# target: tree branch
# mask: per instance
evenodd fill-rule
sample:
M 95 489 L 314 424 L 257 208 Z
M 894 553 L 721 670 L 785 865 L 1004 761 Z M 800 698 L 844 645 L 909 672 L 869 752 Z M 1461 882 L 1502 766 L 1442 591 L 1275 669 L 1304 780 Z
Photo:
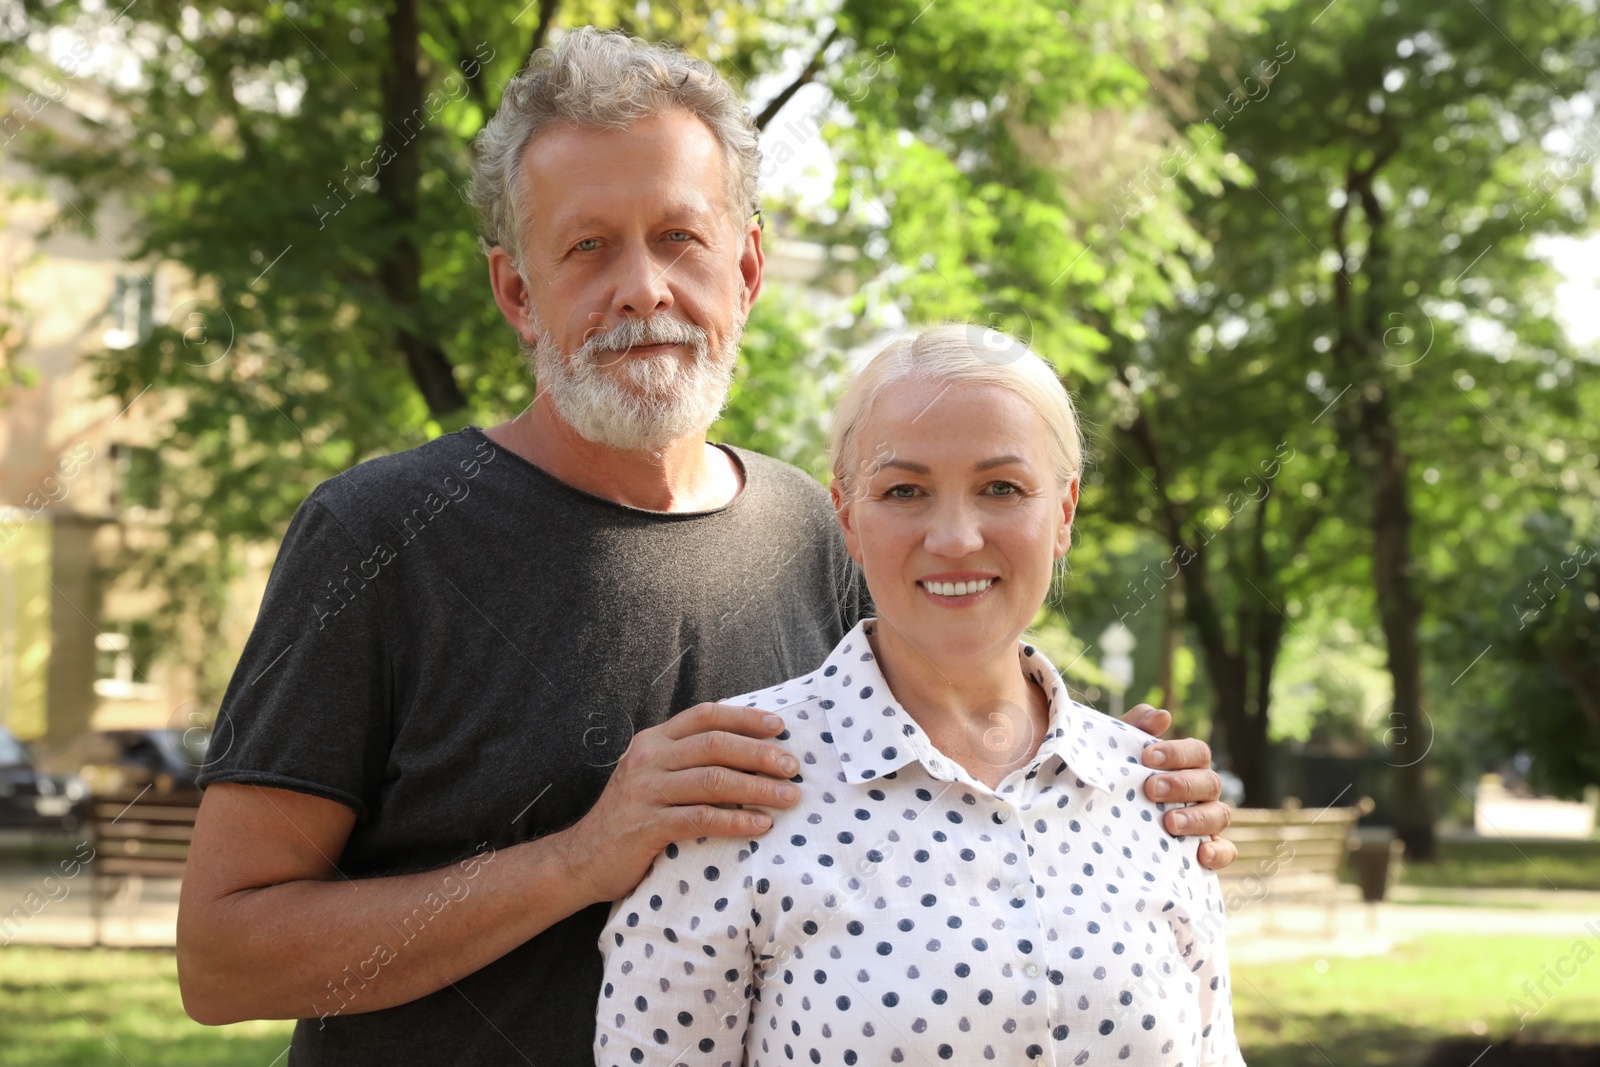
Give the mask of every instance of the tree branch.
M 559 9 L 561 0 L 539 0 L 539 20 L 535 28 L 533 36 L 522 67 L 526 68 L 535 53 L 544 46 L 555 17 Z
M 757 131 L 763 130 L 799 89 L 812 81 L 820 70 L 825 51 L 840 37 L 840 28 L 836 25 L 823 40 L 806 66 L 795 79 L 771 100 L 754 120 Z
M 426 124 L 422 116 L 423 80 L 419 65 L 417 0 L 397 0 L 387 16 L 389 60 L 382 82 L 382 108 L 386 138 L 395 145 L 393 161 L 376 194 L 386 207 L 392 242 L 378 252 L 379 280 L 396 313 L 396 345 L 405 358 L 411 377 L 435 418 L 466 408 L 466 399 L 455 379 L 449 358 L 420 322 L 422 257 L 412 234 L 417 222 L 421 164 L 419 142 Z

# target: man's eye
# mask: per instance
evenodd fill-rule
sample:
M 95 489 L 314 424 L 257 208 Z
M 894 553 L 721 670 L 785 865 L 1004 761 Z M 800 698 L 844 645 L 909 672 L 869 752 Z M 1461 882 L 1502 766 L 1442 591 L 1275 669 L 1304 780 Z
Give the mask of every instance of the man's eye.
M 586 238 L 576 243 L 574 247 L 579 251 L 591 251 L 596 249 L 600 246 L 598 239 L 592 238 Z
M 685 231 L 680 230 L 668 231 L 666 236 L 669 241 L 680 243 L 692 239 L 691 235 Z

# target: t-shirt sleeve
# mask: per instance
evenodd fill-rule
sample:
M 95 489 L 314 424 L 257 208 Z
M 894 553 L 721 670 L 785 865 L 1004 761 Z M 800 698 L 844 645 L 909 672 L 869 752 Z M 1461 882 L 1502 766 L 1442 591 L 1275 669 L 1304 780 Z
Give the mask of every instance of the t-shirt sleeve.
M 638 887 L 615 907 L 598 943 L 604 958 L 604 977 L 597 1011 L 594 1053 L 598 1067 L 677 1067 L 738 1067 L 742 1064 L 753 989 L 753 894 L 745 864 L 749 854 L 735 839 L 703 838 L 667 846 Z
M 378 584 L 361 579 L 364 552 L 314 492 L 299 508 L 291 522 L 268 581 L 258 617 L 225 694 L 199 781 L 203 787 L 220 782 L 248 783 L 303 792 L 344 803 L 365 819 L 388 759 L 392 676 Z

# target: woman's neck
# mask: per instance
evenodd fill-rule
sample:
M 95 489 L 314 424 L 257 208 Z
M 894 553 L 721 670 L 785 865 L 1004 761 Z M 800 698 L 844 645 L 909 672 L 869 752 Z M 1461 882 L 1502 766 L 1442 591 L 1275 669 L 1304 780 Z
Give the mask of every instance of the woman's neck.
M 891 624 L 880 618 L 868 634 L 880 669 L 896 700 L 927 734 L 935 747 L 992 789 L 1013 770 L 1031 760 L 1048 727 L 1049 714 L 1047 694 L 1024 675 L 1015 643 L 969 659 L 950 660 L 942 657 L 936 662 L 922 652 Z

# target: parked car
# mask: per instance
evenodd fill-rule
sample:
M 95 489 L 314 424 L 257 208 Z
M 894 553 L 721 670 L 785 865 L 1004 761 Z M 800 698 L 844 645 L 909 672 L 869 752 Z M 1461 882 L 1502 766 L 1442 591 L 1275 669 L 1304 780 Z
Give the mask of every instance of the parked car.
M 39 760 L 40 765 L 56 772 L 73 774 L 84 781 L 95 795 L 136 793 L 148 786 L 157 794 L 194 790 L 198 772 L 205 763 L 209 732 L 166 728 L 98 731 L 82 735 Z
M 43 771 L 35 765 L 31 749 L 5 728 L 0 726 L 0 829 L 72 833 L 87 822 L 91 801 L 90 789 L 77 775 Z

